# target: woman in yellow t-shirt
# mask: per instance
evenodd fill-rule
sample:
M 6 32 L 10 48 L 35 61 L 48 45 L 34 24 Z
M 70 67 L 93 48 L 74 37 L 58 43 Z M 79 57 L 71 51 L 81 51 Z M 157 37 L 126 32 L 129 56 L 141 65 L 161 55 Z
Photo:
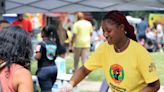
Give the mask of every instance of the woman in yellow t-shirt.
M 102 24 L 103 33 L 105 37 L 107 42 L 104 43 L 96 49 L 96 50 L 90 57 L 82 67 L 75 72 L 71 79 L 69 83 L 59 90 L 62 92 L 71 92 L 74 86 L 75 86 L 89 74 L 90 72 L 99 68 L 102 68 L 104 72 L 105 77 L 110 88 L 112 92 L 157 92 L 160 87 L 160 84 L 159 79 L 156 73 L 156 69 L 152 59 L 149 54 L 143 46 L 136 42 L 136 37 L 134 33 L 134 28 L 128 22 L 126 18 L 120 11 L 115 10 L 109 12 L 105 15 L 103 19 Z

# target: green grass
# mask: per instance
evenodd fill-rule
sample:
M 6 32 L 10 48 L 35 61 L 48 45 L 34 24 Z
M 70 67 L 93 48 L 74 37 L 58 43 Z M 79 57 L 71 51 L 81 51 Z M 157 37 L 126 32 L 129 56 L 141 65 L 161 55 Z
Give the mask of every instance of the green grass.
M 34 75 L 36 74 L 37 68 L 37 61 L 36 60 L 32 60 L 31 65 L 31 74 Z
M 152 56 L 156 64 L 158 75 L 159 73 L 159 77 L 162 85 L 164 85 L 164 74 L 163 69 L 164 71 L 164 65 L 163 67 L 164 63 L 164 53 L 151 53 Z M 96 81 L 100 81 L 104 78 L 102 69 L 97 69 L 99 70 L 94 71 L 90 74 L 88 76 L 86 79 L 87 80 Z M 66 56 L 66 65 L 67 73 L 69 73 L 70 69 L 73 69 L 73 55 L 71 54 L 69 54 L 67 58 Z M 37 69 L 37 61 L 33 60 L 31 67 L 32 74 L 36 74 L 35 73 Z M 80 64 L 81 66 L 81 63 Z
M 151 54 L 155 62 L 158 74 L 160 79 L 161 85 L 164 85 L 164 71 L 163 73 L 164 67 L 164 53 L 153 53 Z

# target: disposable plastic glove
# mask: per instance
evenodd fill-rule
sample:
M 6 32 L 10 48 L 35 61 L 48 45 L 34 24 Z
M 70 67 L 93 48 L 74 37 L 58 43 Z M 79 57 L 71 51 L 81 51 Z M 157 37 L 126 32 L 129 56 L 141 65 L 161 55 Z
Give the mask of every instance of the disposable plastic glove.
M 67 83 L 67 84 L 63 86 L 63 87 L 59 89 L 59 92 L 73 92 L 73 86 L 69 83 Z

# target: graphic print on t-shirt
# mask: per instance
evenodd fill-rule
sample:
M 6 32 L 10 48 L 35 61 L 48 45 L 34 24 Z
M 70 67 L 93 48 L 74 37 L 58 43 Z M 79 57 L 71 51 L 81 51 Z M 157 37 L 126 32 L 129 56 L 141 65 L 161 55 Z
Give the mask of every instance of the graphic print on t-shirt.
M 49 60 L 53 60 L 56 53 L 56 49 L 57 49 L 56 45 L 50 44 L 46 44 L 46 55 Z
M 109 70 L 110 74 L 110 75 L 112 79 L 115 83 L 121 83 L 123 81 L 124 77 L 124 71 L 122 67 L 123 66 L 121 66 L 118 64 L 114 64 L 112 65 L 111 65 Z

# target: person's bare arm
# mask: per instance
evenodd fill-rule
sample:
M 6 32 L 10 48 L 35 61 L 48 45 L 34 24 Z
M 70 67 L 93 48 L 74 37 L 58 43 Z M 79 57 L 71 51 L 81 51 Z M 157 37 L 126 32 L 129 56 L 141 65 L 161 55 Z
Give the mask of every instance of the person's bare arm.
M 36 60 L 40 60 L 41 58 L 41 54 L 40 49 L 41 51 L 41 46 L 42 45 L 38 44 L 35 49 L 36 49 L 36 50 L 35 54 L 36 52 L 35 57 Z
M 37 60 L 41 59 L 41 53 L 40 52 L 36 52 L 35 59 Z
M 159 90 L 160 86 L 160 81 L 158 80 L 152 83 L 150 83 L 139 92 L 157 92 Z
M 89 70 L 83 66 L 75 72 L 70 81 L 70 84 L 74 87 L 82 80 L 92 71 Z
M 73 33 L 72 39 L 70 45 L 71 50 L 74 51 L 74 49 L 73 45 L 75 41 L 76 36 L 77 35 Z
M 71 46 L 73 46 L 74 41 L 75 43 L 76 34 L 73 33 L 72 39 L 71 42 Z
M 21 68 L 19 69 L 14 73 L 13 80 L 13 84 L 14 88 L 16 91 L 17 92 L 33 92 L 34 91 L 32 77 L 31 73 L 26 69 L 25 68 Z

